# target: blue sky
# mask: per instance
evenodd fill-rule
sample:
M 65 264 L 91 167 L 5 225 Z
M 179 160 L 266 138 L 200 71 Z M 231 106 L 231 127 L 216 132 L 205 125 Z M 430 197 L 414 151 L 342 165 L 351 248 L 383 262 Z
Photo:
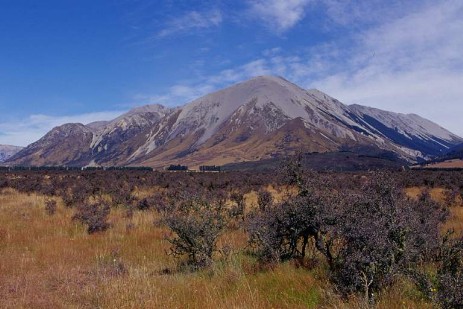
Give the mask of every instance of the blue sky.
M 38 139 L 54 126 L 69 122 L 88 122 L 104 119 L 111 119 L 135 106 L 156 103 L 172 106 L 182 105 L 200 96 L 258 75 L 269 74 L 280 75 L 306 88 L 317 88 L 347 104 L 356 103 L 398 112 L 420 114 L 463 136 L 463 17 L 463 0 L 384 1 L 372 0 L 251 0 L 185 1 L 161 0 L 0 0 L 0 144 L 26 145 Z

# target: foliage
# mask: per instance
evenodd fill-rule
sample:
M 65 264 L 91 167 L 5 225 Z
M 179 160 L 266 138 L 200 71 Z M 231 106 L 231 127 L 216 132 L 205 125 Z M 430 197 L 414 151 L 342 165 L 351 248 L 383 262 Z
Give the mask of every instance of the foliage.
M 46 199 L 45 204 L 45 210 L 48 215 L 54 215 L 56 212 L 57 207 L 57 203 L 56 200 L 52 199 Z
M 226 224 L 226 219 L 223 209 L 224 205 L 220 202 L 211 202 L 197 197 L 193 197 L 178 202 L 173 211 L 165 214 L 164 222 L 173 233 L 168 239 L 171 244 L 171 254 L 177 257 L 187 256 L 187 265 L 195 269 L 205 268 L 211 265 L 213 261 L 213 254 L 217 249 L 217 240 L 223 231 Z
M 258 193 L 258 206 L 261 211 L 265 211 L 267 207 L 269 207 L 273 202 L 273 198 L 271 194 L 271 193 L 266 190 L 260 190 Z
M 418 263 L 430 260 L 438 247 L 439 241 L 439 223 L 445 219 L 446 213 L 440 206 L 430 200 L 429 195 L 424 195 L 417 201 L 407 198 L 388 174 L 376 173 L 359 194 L 351 194 L 344 199 L 343 211 L 333 231 L 340 244 L 336 256 L 331 264 L 331 276 L 332 280 L 343 294 L 347 295 L 353 292 L 363 292 L 366 300 L 374 301 L 374 294 L 392 283 L 397 275 L 403 273 Z
M 110 226 L 107 220 L 110 213 L 110 208 L 108 204 L 100 201 L 96 203 L 85 203 L 77 207 L 77 211 L 73 217 L 73 220 L 76 220 L 86 225 L 87 225 L 87 232 L 90 234 L 107 230 Z
M 437 272 L 437 282 L 436 286 L 437 294 L 436 301 L 441 307 L 446 309 L 455 308 L 463 308 L 463 238 L 456 240 L 448 241 L 443 248 L 440 266 Z
M 361 189 L 351 190 L 337 189 L 337 185 L 319 174 L 300 170 L 301 165 L 296 162 L 286 166 L 286 177 L 288 185 L 294 185 L 298 190 L 297 194 L 289 197 L 284 202 L 264 207 L 250 215 L 248 221 L 248 229 L 251 244 L 256 248 L 256 252 L 262 261 L 277 261 L 305 257 L 307 245 L 311 239 L 320 253 L 325 257 L 329 267 L 329 277 L 342 295 L 347 296 L 353 293 L 362 292 L 366 301 L 374 302 L 374 294 L 393 283 L 396 276 L 405 273 L 416 265 L 432 260 L 438 250 L 440 242 L 439 227 L 448 214 L 441 206 L 431 200 L 429 194 L 425 192 L 417 201 L 407 198 L 401 188 L 389 173 L 377 172 L 370 175 Z
M 244 220 L 245 212 L 245 203 L 244 192 L 240 191 L 241 192 L 234 192 L 230 195 L 230 199 L 234 202 L 234 204 L 230 210 L 230 216 L 237 219 Z
M 302 165 L 298 162 L 292 162 L 286 166 L 284 176 L 289 185 L 294 185 L 299 190 L 295 196 L 290 196 L 281 203 L 274 204 L 264 193 L 260 194 L 259 210 L 251 214 L 248 219 L 247 229 L 250 237 L 250 241 L 262 261 L 278 261 L 305 257 L 308 243 L 312 237 L 317 245 L 321 245 L 321 239 L 325 233 L 325 219 L 331 220 L 332 202 L 336 194 L 328 195 L 324 188 L 323 180 L 315 173 L 304 173 L 298 168 Z
M 416 285 L 425 297 L 435 302 L 440 307 L 446 309 L 463 308 L 463 238 L 457 239 L 451 239 L 450 236 L 454 233 L 450 231 L 444 238 L 443 243 L 439 251 L 441 253 L 436 258 L 436 267 L 435 271 L 430 271 L 416 270 L 410 273 L 411 278 L 415 281 Z
M 184 258 L 190 267 L 198 269 L 210 266 L 216 256 L 219 238 L 224 232 L 243 233 L 232 223 L 241 222 L 246 215 L 246 228 L 252 247 L 263 262 L 276 262 L 295 259 L 303 265 L 309 246 L 317 251 L 317 256 L 327 268 L 328 278 L 341 295 L 359 294 L 372 303 L 376 299 L 374 295 L 388 287 L 404 274 L 410 275 L 424 293 L 445 309 L 461 306 L 462 275 L 460 243 L 440 238 L 439 230 L 447 215 L 446 210 L 432 200 L 426 191 L 416 200 L 406 198 L 403 187 L 422 186 L 446 188 L 445 202 L 448 208 L 460 202 L 459 195 L 463 193 L 463 177 L 461 172 L 411 171 L 388 173 L 316 173 L 303 170 L 300 157 L 275 173 L 163 173 L 144 171 L 65 171 L 14 171 L 0 174 L 0 188 L 13 188 L 20 192 L 37 192 L 48 196 L 45 205 L 47 213 L 52 214 L 56 209 L 56 199 L 61 197 L 67 208 L 62 211 L 75 211 L 74 219 L 86 224 L 88 233 L 100 232 L 109 228 L 108 217 L 111 209 L 126 209 L 130 221 L 134 211 L 144 211 L 143 216 L 161 216 L 163 225 L 157 227 L 170 229 L 171 255 Z M 270 186 L 289 189 L 285 197 L 274 200 L 269 192 L 262 188 Z M 244 197 L 251 190 L 257 193 L 257 208 L 251 210 Z M 130 224 L 132 234 L 138 223 L 134 220 Z

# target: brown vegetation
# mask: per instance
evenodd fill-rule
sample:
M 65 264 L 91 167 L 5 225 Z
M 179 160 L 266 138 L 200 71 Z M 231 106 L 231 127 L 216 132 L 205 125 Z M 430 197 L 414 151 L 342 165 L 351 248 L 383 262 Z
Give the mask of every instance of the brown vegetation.
M 290 259 L 283 263 L 261 263 L 251 251 L 243 224 L 243 212 L 247 217 L 251 212 L 284 202 L 298 194 L 298 190 L 269 175 L 236 174 L 152 174 L 144 172 L 130 173 L 27 173 L 5 174 L 0 176 L 0 237 L 0 307 L 5 308 L 96 308 L 324 308 L 362 308 L 366 307 L 362 294 L 350 294 L 344 299 L 329 279 L 329 267 L 311 241 L 307 245 L 305 258 Z M 169 255 L 176 230 L 169 230 L 165 214 L 186 214 L 187 218 L 198 218 L 197 214 L 188 211 L 178 204 L 187 200 L 181 197 L 193 195 L 210 196 L 209 202 L 221 197 L 227 197 L 223 205 L 225 213 L 223 230 L 216 234 L 212 255 L 206 256 L 206 263 L 195 269 L 182 267 L 182 263 L 191 261 L 182 253 L 179 260 Z M 433 304 L 415 285 L 412 279 L 402 276 L 380 291 L 375 298 L 377 308 L 432 308 Z M 431 196 L 444 204 L 450 176 L 441 179 L 440 174 L 427 174 L 423 177 L 419 174 L 396 174 L 407 182 L 413 182 L 407 193 L 418 196 L 426 188 L 431 188 Z M 449 218 L 442 229 L 454 228 L 457 233 L 463 231 L 463 214 L 461 200 L 458 196 L 451 205 Z M 326 178 L 337 177 L 338 190 L 358 188 L 369 175 L 340 174 Z M 94 210 L 104 218 L 104 228 L 90 231 L 88 222 L 79 218 L 96 213 L 89 210 Z M 172 221 L 182 216 L 168 216 Z M 417 178 L 412 181 L 410 175 Z

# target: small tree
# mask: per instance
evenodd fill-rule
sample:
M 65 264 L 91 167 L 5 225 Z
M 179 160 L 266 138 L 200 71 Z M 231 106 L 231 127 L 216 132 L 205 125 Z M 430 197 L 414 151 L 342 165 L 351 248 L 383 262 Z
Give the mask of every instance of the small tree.
M 176 257 L 187 256 L 187 264 L 194 269 L 198 269 L 207 267 L 211 265 L 213 261 L 213 253 L 217 250 L 216 245 L 218 237 L 220 236 L 226 224 L 226 218 L 224 213 L 223 204 L 215 202 L 211 202 L 196 198 L 193 198 L 182 202 L 176 206 L 174 211 L 165 214 L 164 221 L 173 233 L 168 239 L 171 244 L 170 253 Z
M 326 183 L 322 184 L 318 174 L 302 170 L 299 156 L 295 162 L 291 161 L 283 170 L 286 183 L 293 186 L 298 190 L 295 196 L 290 196 L 283 202 L 276 204 L 271 203 L 271 197 L 264 193 L 260 195 L 260 209 L 249 216 L 247 228 L 250 238 L 250 242 L 256 249 L 258 255 L 264 261 L 277 261 L 295 258 L 305 258 L 308 242 L 312 237 L 319 248 L 326 247 L 324 241 L 325 229 L 325 218 L 330 217 L 331 207 L 331 199 L 337 195 L 334 191 L 328 194 L 325 190 Z
M 341 292 L 345 295 L 355 292 L 363 292 L 367 301 L 373 302 L 375 293 L 392 283 L 396 275 L 406 272 L 419 262 L 429 260 L 432 252 L 439 246 L 439 223 L 444 220 L 446 212 L 435 203 L 430 200 L 429 195 L 424 195 L 417 202 L 406 197 L 403 192 L 394 182 L 389 174 L 377 173 L 371 175 L 371 180 L 362 190 L 361 194 L 351 194 L 345 197 L 343 211 L 333 231 L 333 237 L 338 238 L 339 250 L 333 262 L 330 266 L 331 278 Z

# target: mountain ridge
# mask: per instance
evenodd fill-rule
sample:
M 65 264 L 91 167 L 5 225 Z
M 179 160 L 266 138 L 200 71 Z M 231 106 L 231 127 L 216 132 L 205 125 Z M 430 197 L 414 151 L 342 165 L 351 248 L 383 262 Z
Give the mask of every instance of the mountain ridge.
M 24 147 L 9 145 L 0 145 L 0 163 L 4 162 L 5 161 L 12 156 L 20 151 Z
M 270 76 L 259 76 L 202 97 L 180 107 L 171 108 L 156 104 L 138 107 L 110 121 L 70 127 L 63 126 L 53 129 L 42 138 L 8 160 L 8 164 L 99 165 L 143 165 L 158 167 L 180 162 L 194 166 L 206 164 L 223 164 L 285 156 L 300 150 L 310 152 L 332 152 L 343 148 L 369 145 L 395 153 L 411 162 L 441 154 L 453 146 L 463 142 L 462 138 L 427 120 L 416 115 L 405 115 L 357 105 L 348 106 L 316 89 L 306 90 L 280 77 Z M 77 142 L 68 143 L 69 135 Z M 61 142 L 51 141 L 52 136 Z

